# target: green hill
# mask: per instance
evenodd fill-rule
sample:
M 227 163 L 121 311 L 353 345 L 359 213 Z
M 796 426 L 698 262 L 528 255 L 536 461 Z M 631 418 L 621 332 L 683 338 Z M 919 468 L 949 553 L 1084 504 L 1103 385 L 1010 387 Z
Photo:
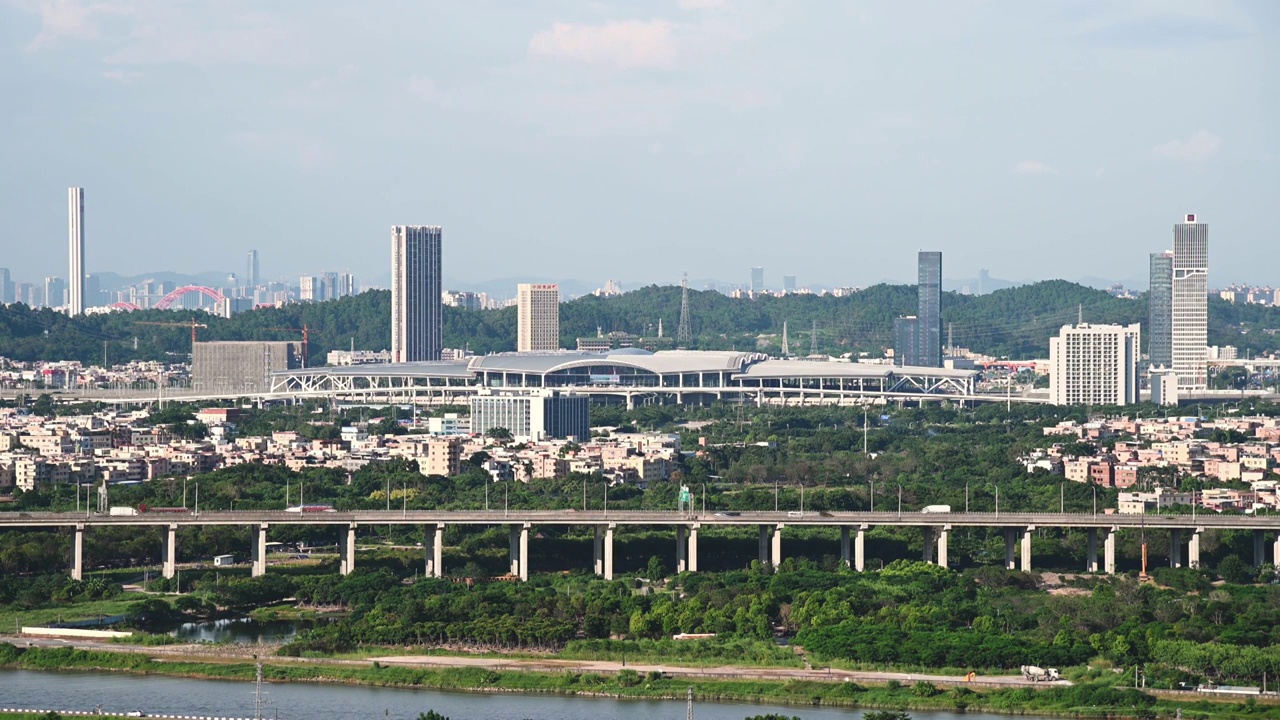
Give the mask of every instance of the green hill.
M 390 345 L 390 292 L 374 290 L 340 300 L 255 310 L 224 319 L 192 311 L 141 311 L 70 318 L 47 309 L 36 311 L 21 305 L 0 306 L 0 356 L 21 361 L 71 359 L 100 365 L 105 351 L 110 364 L 139 359 L 186 361 L 190 350 L 190 329 L 177 325 L 195 318 L 210 327 L 197 331 L 201 340 L 283 340 L 300 338 L 303 325 L 309 327 L 311 358 L 319 365 L 328 351 L 336 348 L 383 349 Z M 778 349 L 784 321 L 794 351 L 807 352 L 815 322 L 821 353 L 879 352 L 891 343 L 892 318 L 916 313 L 916 293 L 913 286 L 878 285 L 845 297 L 797 295 L 738 300 L 715 292 L 689 291 L 695 349 Z M 1046 357 L 1049 337 L 1082 314 L 1086 321 L 1100 323 L 1134 323 L 1146 320 L 1146 301 L 1117 299 L 1101 291 L 1057 279 L 976 296 L 943 293 L 944 336 L 949 331 L 953 344 L 980 352 L 1015 358 Z M 681 288 L 652 286 L 610 298 L 587 296 L 562 304 L 561 312 L 562 346 L 573 348 L 577 337 L 595 336 L 597 329 L 653 336 L 660 320 L 667 335 L 675 335 L 679 317 Z M 1251 353 L 1278 348 L 1280 336 L 1263 331 L 1280 328 L 1280 308 L 1235 305 L 1210 297 L 1210 343 L 1233 344 Z M 445 307 L 444 340 L 446 347 L 466 347 L 478 353 L 513 350 L 516 332 L 515 308 L 474 312 Z M 173 327 L 143 323 L 175 323 Z

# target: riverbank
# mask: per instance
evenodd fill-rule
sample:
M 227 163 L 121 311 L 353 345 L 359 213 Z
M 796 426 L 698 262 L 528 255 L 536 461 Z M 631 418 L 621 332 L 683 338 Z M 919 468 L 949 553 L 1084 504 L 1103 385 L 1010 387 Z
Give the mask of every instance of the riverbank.
M 926 681 L 908 685 L 893 681 L 880 685 L 846 682 L 683 677 L 673 678 L 627 670 L 614 674 L 563 672 L 536 672 L 467 667 L 414 667 L 367 663 L 310 661 L 302 662 L 279 658 L 263 658 L 264 676 L 269 682 L 345 683 L 372 686 L 490 693 L 523 692 L 578 696 L 647 699 L 682 699 L 690 687 L 698 700 L 792 705 L 953 711 L 984 711 L 1014 715 L 1029 714 L 1081 717 L 1139 717 L 1172 716 L 1180 709 L 1187 720 L 1242 720 L 1246 718 L 1280 720 L 1280 706 L 1256 702 L 1216 702 L 1201 698 L 1182 700 L 1098 684 L 1041 689 L 978 689 L 955 687 L 945 691 Z M 61 648 L 21 648 L 0 644 L 0 666 L 17 669 L 106 671 L 193 678 L 251 681 L 256 664 L 240 660 L 217 662 L 150 657 L 145 653 L 90 651 Z

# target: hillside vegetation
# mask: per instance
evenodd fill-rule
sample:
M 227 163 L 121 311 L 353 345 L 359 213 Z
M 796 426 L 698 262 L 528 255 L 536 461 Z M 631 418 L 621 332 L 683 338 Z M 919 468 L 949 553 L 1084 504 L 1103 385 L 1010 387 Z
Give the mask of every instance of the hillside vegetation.
M 202 312 L 154 310 L 70 318 L 48 309 L 34 310 L 22 305 L 0 306 L 0 355 L 19 361 L 73 359 L 100 365 L 105 351 L 110 364 L 137 359 L 186 360 L 190 351 L 190 330 L 179 325 L 194 318 L 210 327 L 198 331 L 201 340 L 300 340 L 303 325 L 309 327 L 312 364 L 322 364 L 325 353 L 334 348 L 386 349 L 390 339 L 390 291 L 372 290 L 353 297 L 321 303 L 302 303 L 241 313 L 229 319 L 213 318 Z M 865 352 L 877 354 L 892 343 L 892 318 L 916 313 L 915 287 L 878 285 L 845 297 L 801 295 L 738 300 L 715 292 L 689 291 L 695 349 L 778 350 L 784 321 L 795 352 L 807 353 L 815 323 L 819 350 L 826 353 Z M 1146 300 L 1117 299 L 1102 291 L 1055 279 L 974 297 L 945 292 L 943 300 L 944 327 L 955 345 L 994 355 L 1018 358 L 1046 357 L 1049 336 L 1081 315 L 1091 323 L 1138 323 L 1146 318 Z M 679 321 L 681 290 L 676 286 L 649 286 L 610 299 L 587 296 L 561 304 L 562 347 L 573 348 L 577 337 L 595 336 L 597 329 L 655 336 L 660 320 L 667 335 L 674 335 Z M 1233 344 L 1253 353 L 1280 347 L 1280 337 L 1263 331 L 1280 328 L 1280 309 L 1257 306 L 1238 306 L 1210 297 L 1210 343 Z M 475 312 L 446 307 L 444 314 L 444 345 L 484 353 L 514 350 L 517 323 L 515 308 Z M 175 323 L 173 327 L 143 323 Z

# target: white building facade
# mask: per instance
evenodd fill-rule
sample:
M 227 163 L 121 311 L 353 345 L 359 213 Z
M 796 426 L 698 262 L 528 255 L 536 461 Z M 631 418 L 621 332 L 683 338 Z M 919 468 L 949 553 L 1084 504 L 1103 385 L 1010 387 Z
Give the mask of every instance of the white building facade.
M 517 297 L 518 309 L 518 331 L 517 352 L 551 351 L 560 349 L 559 305 L 560 301 L 559 288 L 557 284 L 542 284 L 520 283 L 518 287 Z
M 1137 402 L 1139 385 L 1137 367 L 1140 342 L 1140 326 L 1136 324 L 1126 326 L 1078 324 L 1063 326 L 1058 336 L 1050 339 L 1050 401 L 1057 405 L 1123 405 Z
M 69 239 L 69 265 L 67 309 L 69 316 L 83 315 L 85 307 L 83 288 L 84 284 L 85 270 L 83 261 L 84 255 L 84 212 L 83 189 L 72 187 L 68 191 Z
M 1195 214 L 1186 214 L 1184 222 L 1174 225 L 1171 343 L 1172 367 L 1178 379 L 1178 386 L 1180 391 L 1204 391 L 1207 387 L 1207 333 L 1208 315 L 1207 302 L 1208 286 L 1207 225 L 1198 221 Z

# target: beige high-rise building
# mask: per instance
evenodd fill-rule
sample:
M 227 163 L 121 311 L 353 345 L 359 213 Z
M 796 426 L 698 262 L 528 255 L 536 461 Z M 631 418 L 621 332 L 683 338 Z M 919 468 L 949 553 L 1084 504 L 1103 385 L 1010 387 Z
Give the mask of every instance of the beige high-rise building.
M 560 299 L 558 284 L 540 284 L 520 283 L 518 287 L 517 301 L 518 305 L 518 332 L 517 351 L 523 352 L 538 351 L 550 351 L 560 349 L 559 307 Z

